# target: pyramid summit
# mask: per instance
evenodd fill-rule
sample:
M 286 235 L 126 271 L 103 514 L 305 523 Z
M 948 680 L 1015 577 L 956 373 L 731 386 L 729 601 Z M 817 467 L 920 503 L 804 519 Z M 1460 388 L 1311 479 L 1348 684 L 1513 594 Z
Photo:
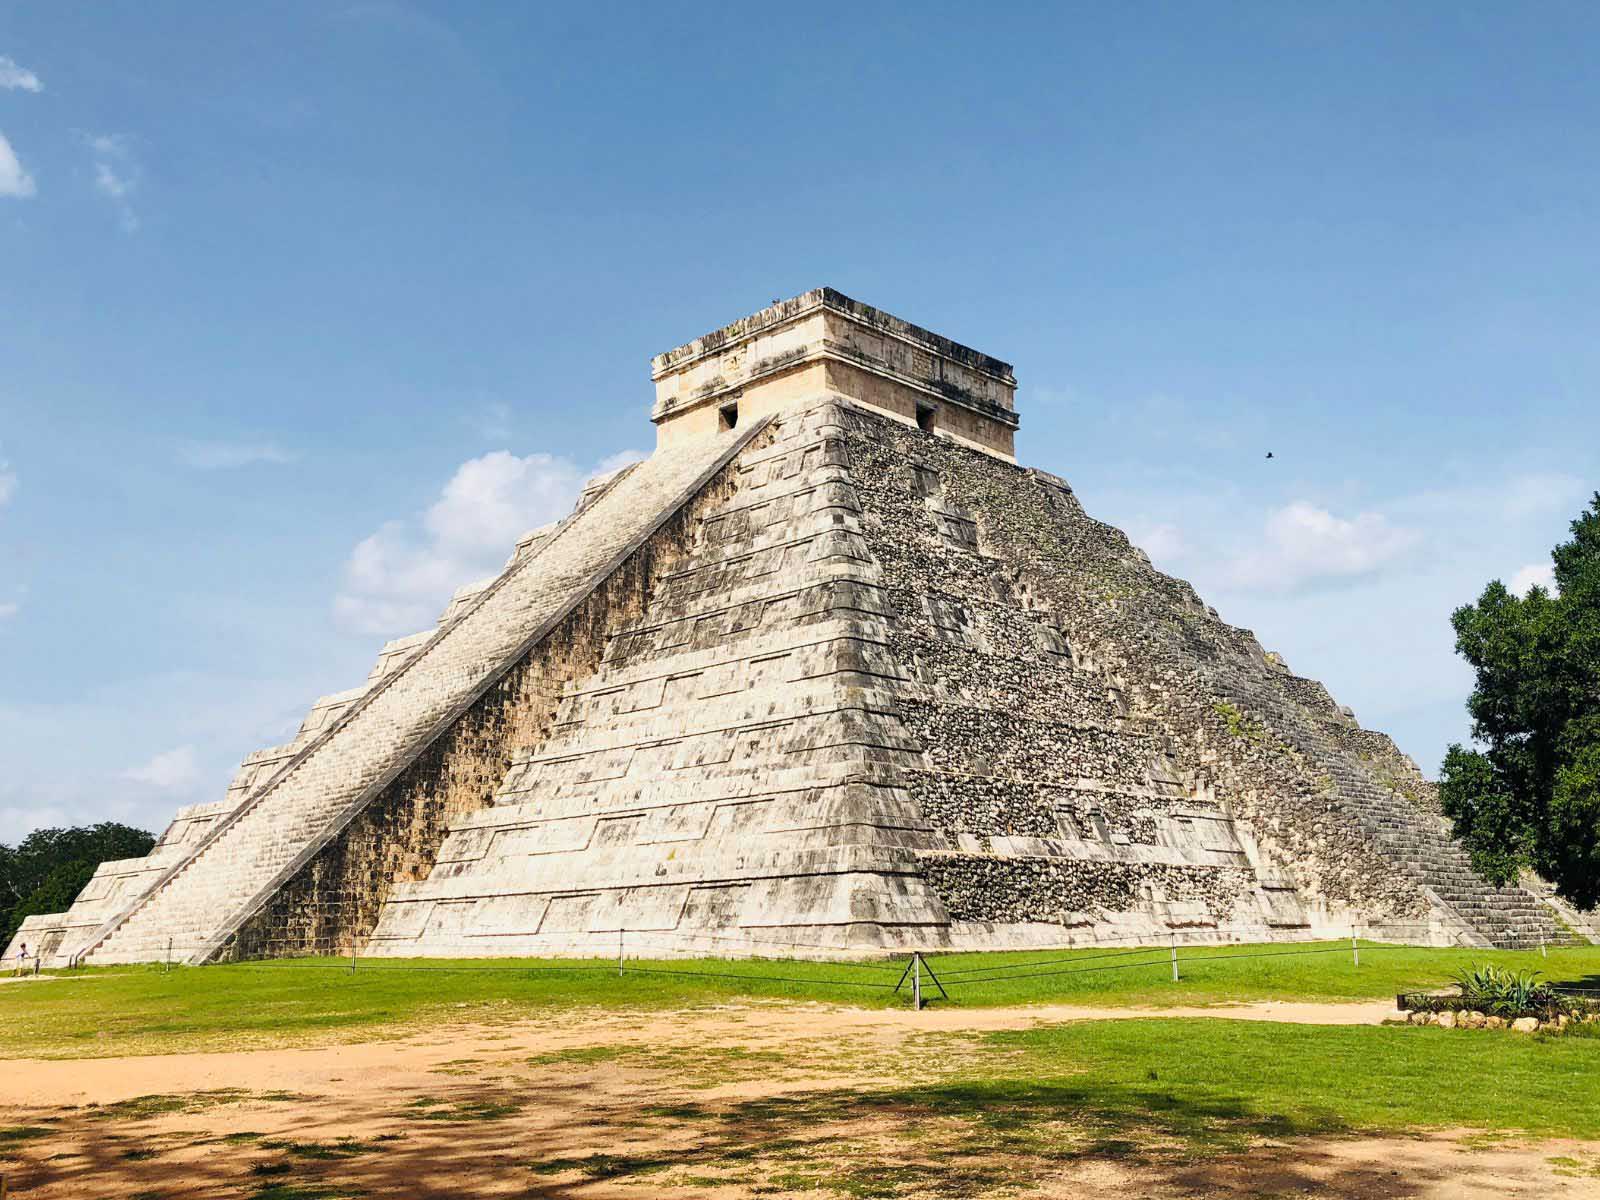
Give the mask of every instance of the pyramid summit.
M 1431 944 L 1516 945 L 1564 936 L 1549 906 L 1533 892 L 1485 883 L 1449 838 L 1431 785 L 1397 748 L 1151 563 L 1118 529 L 1088 517 L 1063 478 L 1015 463 L 1015 375 L 1008 364 L 824 288 L 775 305 L 653 359 L 655 454 L 587 485 L 569 517 L 520 538 L 498 577 L 459 590 L 434 628 L 388 643 L 362 685 L 316 701 L 292 743 L 249 754 L 222 800 L 179 811 L 148 858 L 103 864 L 67 913 L 29 918 L 18 936 L 54 962 L 192 961 L 345 952 L 398 957 L 614 954 L 621 937 L 645 954 L 855 954 L 879 949 L 999 948 L 1176 935 L 1195 942 L 1349 933 Z

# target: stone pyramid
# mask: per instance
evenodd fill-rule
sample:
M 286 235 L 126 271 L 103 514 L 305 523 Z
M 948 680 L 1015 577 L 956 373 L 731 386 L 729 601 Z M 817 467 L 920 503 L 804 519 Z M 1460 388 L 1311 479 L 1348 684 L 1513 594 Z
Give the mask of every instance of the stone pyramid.
M 1485 884 L 1448 837 L 1430 784 L 1397 748 L 1204 604 L 1187 583 L 1159 573 L 1119 530 L 1087 517 L 1065 480 L 1014 463 L 1014 375 L 1008 365 L 824 288 L 774 306 L 653 360 L 658 448 L 649 460 L 590 483 L 572 516 L 522 538 L 500 576 L 461 589 L 434 629 L 389 643 L 362 688 L 318 700 L 293 743 L 249 756 L 223 801 L 180 811 L 149 858 L 104 865 L 67 914 L 31 918 L 19 936 L 60 964 L 344 953 L 396 956 L 675 954 L 845 955 L 880 949 L 995 948 L 1176 936 L 1192 941 L 1261 940 L 1350 933 L 1414 942 L 1516 945 L 1565 936 L 1552 910 L 1533 892 Z

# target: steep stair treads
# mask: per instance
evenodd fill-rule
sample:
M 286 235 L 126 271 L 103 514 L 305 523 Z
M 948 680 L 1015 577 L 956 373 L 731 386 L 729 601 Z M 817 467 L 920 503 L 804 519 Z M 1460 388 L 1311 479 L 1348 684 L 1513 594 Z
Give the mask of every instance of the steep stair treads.
M 480 694 L 540 640 L 553 626 L 760 432 L 762 421 L 735 432 L 670 448 L 641 463 L 554 533 L 534 556 L 508 570 L 402 666 L 380 680 L 262 788 L 207 831 L 193 853 L 165 873 L 137 902 L 96 929 L 77 955 L 97 963 L 160 959 L 170 944 L 184 949 L 183 958 L 200 963 L 215 954 L 244 920 L 432 742 Z

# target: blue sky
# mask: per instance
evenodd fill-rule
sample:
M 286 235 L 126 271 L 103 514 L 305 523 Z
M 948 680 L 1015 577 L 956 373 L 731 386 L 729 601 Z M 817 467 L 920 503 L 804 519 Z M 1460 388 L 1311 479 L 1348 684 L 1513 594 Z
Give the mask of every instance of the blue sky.
M 798 8 L 383 3 L 4 5 L 0 22 L 0 841 L 42 824 L 121 818 L 159 828 L 175 805 L 217 798 L 242 754 L 289 737 L 312 698 L 359 682 L 383 639 L 425 627 L 454 586 L 498 568 L 517 532 L 565 510 L 582 477 L 613 456 L 650 447 L 648 356 L 800 290 L 827 284 L 1017 364 L 1021 459 L 1068 477 L 1091 513 L 1121 525 L 1166 568 L 1434 770 L 1448 741 L 1464 737 L 1467 672 L 1454 660 L 1447 614 L 1493 578 L 1531 580 L 1600 479 L 1600 138 L 1600 12 L 1588 5 L 1215 4 Z

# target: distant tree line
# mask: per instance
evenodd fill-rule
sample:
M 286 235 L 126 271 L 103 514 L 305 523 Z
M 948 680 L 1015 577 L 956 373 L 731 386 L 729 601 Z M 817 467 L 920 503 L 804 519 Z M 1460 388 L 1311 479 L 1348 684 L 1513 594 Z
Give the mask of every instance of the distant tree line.
M 49 828 L 34 831 L 14 847 L 0 844 L 0 953 L 27 916 L 66 911 L 101 862 L 147 855 L 156 841 L 150 833 L 118 823 L 109 822 L 70 829 Z
M 1450 746 L 1439 785 L 1443 807 L 1479 872 L 1495 882 L 1510 882 L 1529 867 L 1556 885 L 1558 892 L 1581 909 L 1600 904 L 1600 492 L 1571 525 L 1571 538 L 1552 550 L 1554 589 L 1535 586 L 1521 597 L 1494 580 L 1476 602 L 1453 613 L 1457 650 L 1476 671 L 1476 685 L 1468 701 L 1475 747 Z

